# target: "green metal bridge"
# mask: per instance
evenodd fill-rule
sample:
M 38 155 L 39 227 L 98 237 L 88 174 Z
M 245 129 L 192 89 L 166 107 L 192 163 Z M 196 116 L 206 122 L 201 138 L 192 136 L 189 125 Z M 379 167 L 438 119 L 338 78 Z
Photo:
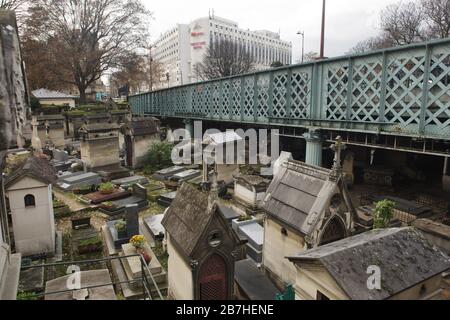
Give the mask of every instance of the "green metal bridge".
M 223 121 L 267 126 L 307 128 L 424 138 L 429 139 L 450 140 L 450 39 L 440 40 L 363 54 L 347 56 L 287 67 L 176 87 L 130 96 L 129 102 L 135 115 L 141 115 L 198 120 Z

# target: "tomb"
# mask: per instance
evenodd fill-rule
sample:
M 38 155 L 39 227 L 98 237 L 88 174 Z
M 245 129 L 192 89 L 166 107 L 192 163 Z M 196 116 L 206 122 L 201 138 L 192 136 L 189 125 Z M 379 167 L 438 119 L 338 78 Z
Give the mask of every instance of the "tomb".
M 374 230 L 329 244 L 295 254 L 291 254 L 289 259 L 295 267 L 296 271 L 295 281 L 293 282 L 297 300 L 433 300 L 441 298 L 442 288 L 442 273 L 450 269 L 450 261 L 446 255 L 428 242 L 420 232 L 413 228 L 395 228 Z M 381 286 L 375 290 L 368 285 L 377 275 L 376 269 L 369 269 L 375 265 L 382 272 L 380 276 Z
M 65 151 L 62 151 L 57 149 L 53 149 L 52 152 L 52 159 L 50 162 L 53 167 L 54 167 L 56 171 L 66 171 L 70 169 L 75 160 L 69 158 L 69 154 Z
M 344 179 L 341 163 L 342 140 L 339 136 L 332 148 L 335 152 L 334 166 L 331 170 L 295 161 L 290 161 L 284 164 L 269 186 L 264 201 L 263 208 L 267 215 L 264 227 L 264 268 L 281 289 L 287 285 L 295 282 L 296 271 L 294 266 L 285 258 L 293 253 L 323 245 L 348 237 L 354 232 L 353 225 L 359 221 Z
M 195 170 L 191 169 L 189 170 L 183 171 L 176 174 L 171 177 L 170 180 L 173 181 L 177 182 L 180 186 L 183 182 L 186 182 L 192 179 L 194 179 L 201 176 L 201 171 L 199 170 Z
M 263 301 L 268 301 L 275 300 L 275 297 L 280 293 L 276 287 L 265 275 L 263 271 L 259 270 L 251 259 L 241 260 L 235 263 L 235 272 L 236 294 L 238 300 Z
M 121 163 L 119 149 L 119 125 L 111 123 L 99 123 L 89 124 L 85 123 L 79 131 L 82 135 L 81 148 L 81 159 L 88 169 L 97 173 L 105 179 L 118 179 L 130 176 L 130 171 L 120 166 Z
M 47 159 L 34 156 L 30 156 L 20 167 L 7 176 L 5 183 L 5 189 L 8 200 L 12 223 L 16 252 L 20 253 L 24 256 L 45 255 L 54 256 L 56 247 L 56 233 L 52 197 L 52 186 L 56 181 L 56 173 L 53 167 L 49 163 Z
M 263 250 L 264 238 L 264 229 L 255 221 L 252 223 L 246 224 L 238 227 L 238 235 L 247 239 L 248 240 L 247 247 L 247 254 L 255 263 L 260 264 L 262 263 Z
M 239 218 L 241 215 L 232 208 L 223 205 L 219 205 L 219 209 L 222 214 L 227 221 L 228 221 L 229 225 L 232 225 L 232 221 Z
M 132 195 L 121 199 L 112 201 L 108 201 L 107 206 L 105 203 L 100 207 L 100 211 L 110 216 L 114 217 L 122 214 L 129 205 L 136 205 L 139 211 L 143 210 L 148 207 L 149 203 L 147 199 L 147 190 L 142 186 L 138 184 L 132 186 Z
M 99 191 L 82 196 L 83 199 L 91 204 L 97 205 L 102 203 L 105 202 L 113 201 L 123 199 L 129 197 L 132 193 L 128 191 L 120 189 L 115 188 L 111 193 L 107 194 L 105 194 Z
M 82 113 L 78 113 L 74 112 L 73 113 L 69 112 L 67 114 L 66 112 L 67 133 L 68 137 L 78 140 L 81 136 L 79 131 L 82 126 L 83 126 L 84 122 L 84 116 Z
M 152 145 L 158 142 L 161 142 L 161 135 L 160 122 L 158 119 L 149 117 L 144 117 L 140 118 L 133 118 L 129 120 L 122 126 L 121 131 L 124 136 L 125 142 L 126 166 L 135 169 L 144 167 L 148 153 Z
M 265 197 L 267 189 L 270 183 L 271 182 L 259 176 L 256 176 L 240 174 L 235 176 L 235 189 L 234 198 L 238 203 L 242 204 L 250 209 L 254 211 L 259 209 Z
M 184 171 L 186 170 L 182 167 L 178 166 L 172 166 L 174 167 L 167 168 L 156 172 L 153 176 L 154 179 L 162 181 L 164 180 L 168 180 L 174 176 L 174 175 Z
M 130 177 L 126 177 L 121 179 L 113 180 L 112 182 L 113 184 L 121 187 L 124 188 L 130 187 L 136 184 L 141 184 L 139 185 L 145 186 L 149 184 L 149 180 L 145 177 L 141 176 L 132 176 Z
M 282 151 L 284 152 L 281 152 L 280 156 L 275 162 L 273 166 L 273 176 L 274 176 L 278 175 L 283 166 L 284 165 L 289 161 L 290 161 L 294 160 L 292 154 L 293 153 L 286 152 Z
M 101 177 L 97 174 L 92 172 L 84 173 L 86 172 L 78 172 L 76 173 L 66 173 L 59 177 L 57 184 L 59 188 L 65 191 L 73 191 L 78 189 L 82 189 L 88 187 L 101 185 L 102 181 Z
M 162 224 L 166 230 L 167 242 L 167 248 L 169 256 L 168 267 L 169 289 L 169 297 L 178 300 L 225 300 L 232 299 L 234 291 L 234 273 L 235 261 L 239 259 L 242 245 L 241 241 L 220 212 L 216 201 L 218 197 L 215 187 L 209 194 L 198 190 L 194 186 L 184 183 L 180 189 L 175 199 L 163 219 Z
M 115 300 L 117 299 L 110 275 L 109 270 L 105 269 L 106 270 L 81 271 L 78 278 L 81 280 L 81 288 L 90 288 L 88 289 L 73 291 L 67 290 L 67 284 L 69 283 L 71 275 L 69 275 L 47 282 L 45 290 L 45 300 L 61 301 L 84 300 Z
M 164 213 L 159 215 L 152 216 L 144 219 L 144 224 L 146 228 L 147 229 L 154 240 L 163 240 L 165 235 L 165 230 L 162 224 L 162 221 L 164 217 Z
M 112 271 L 120 283 L 120 287 L 124 297 L 127 300 L 136 300 L 144 298 L 144 289 L 142 286 L 142 271 L 144 268 L 145 275 L 148 280 L 149 290 L 154 294 L 158 288 L 159 291 L 167 289 L 167 273 L 163 268 L 161 264 L 152 250 L 149 246 L 146 246 L 145 250 L 150 257 L 151 255 L 151 261 L 148 268 L 142 265 L 142 261 L 138 256 L 125 258 L 125 256 L 136 255 L 136 249 L 130 244 L 123 244 L 119 256 L 123 257 L 119 260 L 115 260 L 111 261 Z M 153 278 L 154 282 L 150 279 Z
M 245 141 L 234 131 L 221 132 L 223 133 L 206 134 L 202 144 L 204 148 L 208 147 L 208 149 L 215 148 L 211 155 L 206 155 L 206 157 L 211 156 L 215 161 L 215 169 L 217 173 L 217 177 L 218 181 L 225 181 L 226 185 L 234 182 L 233 176 L 239 173 L 238 159 L 246 154 L 240 154 L 239 145 L 243 144 L 245 148 Z M 208 181 L 207 172 L 205 171 L 209 170 L 208 165 L 204 164 L 204 182 Z M 227 151 L 231 151 L 228 155 Z
M 177 191 L 176 191 L 168 193 L 164 194 L 163 194 L 157 199 L 158 204 L 164 207 L 169 207 L 175 199 L 177 195 Z
M 128 205 L 125 210 L 125 215 L 126 231 L 123 235 L 118 231 L 116 227 L 118 222 L 123 220 L 116 220 L 107 222 L 107 227 L 113 243 L 116 249 L 121 248 L 122 245 L 128 243 L 131 238 L 136 235 L 139 235 L 139 213 L 137 205 Z
M 62 149 L 65 147 L 65 120 L 63 116 L 59 115 L 49 115 L 45 116 L 34 116 L 32 120 L 33 132 L 32 143 L 32 147 L 36 150 L 40 150 L 46 146 Z

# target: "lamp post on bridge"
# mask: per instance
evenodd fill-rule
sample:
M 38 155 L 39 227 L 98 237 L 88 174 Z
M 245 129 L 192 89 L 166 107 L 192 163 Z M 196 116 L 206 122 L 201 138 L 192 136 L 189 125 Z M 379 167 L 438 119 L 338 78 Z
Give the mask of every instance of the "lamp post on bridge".
M 153 64 L 154 60 L 153 58 L 152 49 L 158 47 L 155 45 L 150 45 L 149 48 L 149 66 L 150 80 L 149 78 L 150 86 L 150 92 L 154 91 L 153 90 Z
M 319 59 L 324 59 L 325 55 L 324 50 L 325 52 L 325 28 L 326 10 L 326 0 L 323 0 L 322 17 L 321 36 L 320 50 L 320 54 Z
M 298 30 L 297 35 L 300 35 L 302 38 L 302 43 L 301 60 L 302 65 L 304 62 L 304 51 L 305 45 L 304 47 L 305 39 L 305 32 L 303 31 L 299 31 Z

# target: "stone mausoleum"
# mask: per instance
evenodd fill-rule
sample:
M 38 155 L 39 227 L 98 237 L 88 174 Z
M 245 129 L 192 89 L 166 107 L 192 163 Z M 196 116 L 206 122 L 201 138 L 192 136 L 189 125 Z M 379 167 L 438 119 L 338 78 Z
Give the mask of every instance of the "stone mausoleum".
M 122 133 L 124 136 L 125 144 L 126 166 L 134 169 L 141 168 L 145 165 L 145 161 L 151 146 L 156 143 L 161 141 L 160 121 L 156 118 L 148 117 L 144 117 L 140 118 L 133 118 L 127 121 L 122 127 Z
M 161 223 L 166 230 L 167 248 L 169 255 L 168 267 L 169 287 L 169 296 L 177 300 L 227 300 L 232 299 L 234 290 L 234 277 L 235 263 L 241 256 L 241 241 L 225 219 L 217 203 L 211 195 L 200 191 L 190 184 L 184 183 Z

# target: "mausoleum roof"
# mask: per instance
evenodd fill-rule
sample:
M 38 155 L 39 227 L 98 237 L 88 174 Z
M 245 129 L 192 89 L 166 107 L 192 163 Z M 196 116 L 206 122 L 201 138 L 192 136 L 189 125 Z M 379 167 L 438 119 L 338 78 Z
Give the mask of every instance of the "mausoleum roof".
M 52 184 L 56 183 L 57 179 L 57 174 L 56 170 L 52 167 L 47 159 L 35 156 L 31 156 L 19 167 L 7 177 L 5 185 L 6 187 L 11 186 L 19 179 L 25 176 L 29 176 L 37 180 L 48 184 Z
M 211 207 L 209 207 L 209 194 L 201 191 L 191 184 L 184 183 L 178 192 L 176 197 L 167 211 L 163 220 L 162 224 L 170 236 L 170 240 L 174 242 L 185 258 L 192 257 L 198 242 L 200 241 L 212 218 L 216 212 L 219 219 L 223 219 L 224 227 L 228 225 L 223 215 L 218 212 L 219 208 L 217 202 Z M 241 243 L 236 234 L 232 231 L 230 226 L 230 231 L 235 239 L 236 243 Z
M 44 89 L 40 89 L 32 91 L 32 94 L 35 98 L 40 99 L 56 99 L 54 100 L 61 99 L 74 99 L 78 98 L 78 97 L 66 94 L 61 92 Z
M 267 191 L 263 207 L 268 215 L 278 220 L 305 235 L 311 235 L 317 224 L 324 215 L 328 204 L 333 196 L 340 190 L 339 184 L 344 182 L 339 176 L 331 180 L 332 170 L 322 168 L 305 164 L 297 161 L 289 161 L 287 164 L 283 165 L 279 172 L 274 178 Z M 352 208 L 352 204 L 347 204 L 347 208 Z
M 300 266 L 310 263 L 319 263 L 324 266 L 329 273 L 349 297 L 356 300 L 379 300 L 386 299 L 418 284 L 449 269 L 450 265 L 450 258 L 429 243 L 419 231 L 413 228 L 396 228 L 375 230 L 300 253 L 288 259 Z M 381 271 L 382 283 L 380 290 L 370 290 L 367 285 L 368 276 L 368 269 L 372 266 L 379 267 Z
M 133 135 L 136 136 L 152 135 L 160 132 L 160 122 L 157 118 L 151 117 L 137 117 L 139 118 L 134 118 L 123 126 L 124 130 L 125 129 L 131 130 Z

